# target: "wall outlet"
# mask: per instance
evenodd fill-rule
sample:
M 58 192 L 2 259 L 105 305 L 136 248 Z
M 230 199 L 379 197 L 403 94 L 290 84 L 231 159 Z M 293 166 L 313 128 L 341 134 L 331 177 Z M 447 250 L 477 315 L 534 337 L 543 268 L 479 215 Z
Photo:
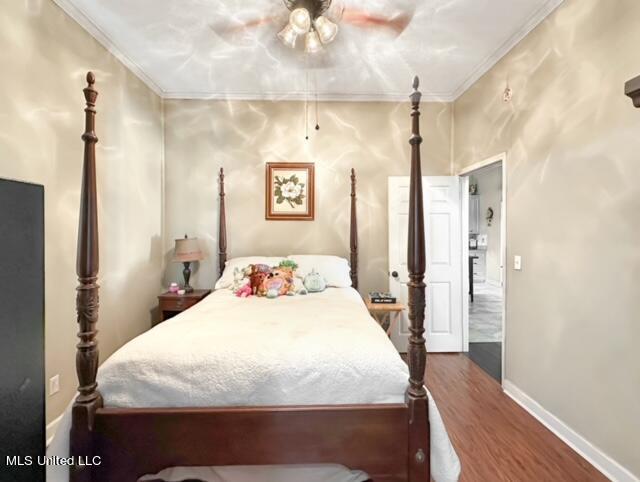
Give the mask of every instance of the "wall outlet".
M 60 382 L 59 375 L 57 374 L 55 375 L 49 379 L 49 395 L 51 396 L 58 392 L 60 389 Z
M 521 256 L 517 255 L 515 255 L 514 258 L 514 270 L 518 270 L 518 271 L 522 270 L 522 260 Z

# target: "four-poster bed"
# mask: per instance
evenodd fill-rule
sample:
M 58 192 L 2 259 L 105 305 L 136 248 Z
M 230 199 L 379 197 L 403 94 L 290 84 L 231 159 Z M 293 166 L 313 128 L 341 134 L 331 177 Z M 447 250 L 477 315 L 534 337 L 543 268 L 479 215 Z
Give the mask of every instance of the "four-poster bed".
M 77 259 L 78 288 L 77 307 L 79 328 L 76 363 L 80 391 L 73 404 L 70 437 L 70 454 L 78 460 L 92 461 L 94 456 L 102 458 L 99 466 L 77 464 L 71 467 L 70 478 L 74 482 L 135 481 L 139 477 L 172 466 L 207 466 L 335 463 L 365 471 L 373 481 L 398 481 L 425 482 L 430 480 L 430 441 L 429 402 L 424 383 L 426 356 L 424 333 L 425 305 L 425 240 L 420 151 L 419 106 L 421 95 L 418 89 L 418 79 L 414 79 L 412 95 L 411 171 L 408 251 L 410 336 L 408 349 L 409 383 L 402 403 L 329 404 L 281 406 L 214 406 L 131 408 L 106 407 L 96 381 L 98 369 L 97 326 L 98 318 L 98 240 L 95 145 L 97 141 L 94 125 L 97 93 L 94 88 L 95 76 L 89 72 L 84 93 L 86 99 L 83 168 Z M 355 171 L 351 169 L 350 274 L 353 288 L 358 284 L 358 254 Z M 219 213 L 218 270 L 222 275 L 227 261 L 227 252 L 224 173 L 221 168 L 219 175 Z M 151 331 L 160 331 L 176 325 L 170 321 Z M 376 331 L 374 336 L 384 336 L 384 342 L 389 343 L 384 334 Z M 243 339 L 236 341 L 242 347 Z

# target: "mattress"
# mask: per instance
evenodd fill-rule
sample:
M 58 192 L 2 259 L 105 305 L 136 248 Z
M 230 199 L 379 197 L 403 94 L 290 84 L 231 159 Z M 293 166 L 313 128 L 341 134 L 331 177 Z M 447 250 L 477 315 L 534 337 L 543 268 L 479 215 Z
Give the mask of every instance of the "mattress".
M 195 306 L 130 341 L 103 363 L 98 374 L 98 384 L 106 407 L 122 408 L 145 407 L 176 407 L 308 405 L 402 403 L 408 382 L 408 369 L 385 333 L 370 316 L 359 294 L 353 288 L 330 288 L 321 293 L 271 299 L 254 297 L 238 298 L 229 290 L 217 290 Z M 432 469 L 434 480 L 457 480 L 459 463 L 434 402 L 430 399 Z M 65 452 L 68 445 L 68 429 L 62 425 L 51 449 Z

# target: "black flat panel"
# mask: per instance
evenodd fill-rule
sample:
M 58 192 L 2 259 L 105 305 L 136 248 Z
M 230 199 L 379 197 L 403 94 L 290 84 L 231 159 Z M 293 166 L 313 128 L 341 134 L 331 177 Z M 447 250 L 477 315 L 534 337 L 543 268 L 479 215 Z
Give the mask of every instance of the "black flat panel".
M 45 448 L 44 378 L 44 190 L 42 186 L 0 179 L 0 481 L 38 482 L 44 480 L 44 467 L 37 464 L 37 457 L 43 457 Z M 28 465 L 27 455 L 32 457 L 32 465 Z

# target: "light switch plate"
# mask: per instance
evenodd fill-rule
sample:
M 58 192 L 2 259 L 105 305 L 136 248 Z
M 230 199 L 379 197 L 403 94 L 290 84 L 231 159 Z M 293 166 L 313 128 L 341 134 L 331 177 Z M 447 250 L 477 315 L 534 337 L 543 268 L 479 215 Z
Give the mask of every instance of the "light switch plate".
M 514 270 L 518 270 L 518 271 L 522 270 L 522 259 L 520 255 L 515 255 L 514 258 Z
M 49 394 L 50 396 L 55 394 L 56 393 L 60 390 L 59 375 L 57 375 L 59 374 L 55 375 L 49 379 Z

